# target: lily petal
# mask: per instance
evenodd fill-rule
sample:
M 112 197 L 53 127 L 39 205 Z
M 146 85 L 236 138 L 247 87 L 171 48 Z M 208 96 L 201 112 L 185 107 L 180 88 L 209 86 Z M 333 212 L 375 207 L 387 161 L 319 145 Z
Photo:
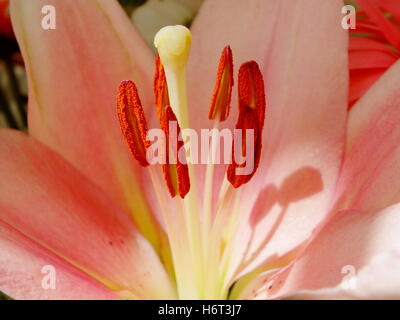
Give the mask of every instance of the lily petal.
M 147 241 L 143 238 L 127 215 L 112 203 L 106 194 L 88 180 L 58 155 L 40 143 L 22 133 L 9 130 L 0 130 L 0 177 L 4 183 L 0 184 L 0 221 L 9 225 L 55 254 L 114 290 L 130 290 L 135 296 L 146 298 L 174 297 L 174 291 L 169 278 L 157 255 Z
M 58 300 L 63 299 L 73 300 L 78 299 L 118 299 L 117 295 L 79 270 L 75 268 L 49 251 L 24 236 L 9 226 L 0 222 L 0 290 L 14 299 L 54 299 Z M 49 277 L 51 271 L 54 276 L 54 287 L 49 287 L 45 285 L 52 285 L 46 282 L 46 277 Z
M 345 299 L 347 300 L 352 299 L 395 300 L 400 299 L 400 275 L 398 271 L 400 268 L 400 250 L 395 250 L 383 253 L 374 258 L 371 262 L 360 270 L 357 274 L 335 287 L 319 289 L 320 290 L 304 290 L 292 293 L 287 296 L 281 298 L 288 299 L 325 299 Z
M 204 126 L 209 102 L 206 93 L 212 93 L 214 76 L 220 51 L 228 43 L 232 48 L 235 67 L 249 60 L 254 60 L 259 63 L 264 77 L 267 100 L 266 118 L 263 141 L 265 141 L 259 169 L 251 182 L 243 188 L 241 204 L 239 210 L 243 218 L 234 247 L 234 256 L 230 265 L 238 265 L 248 246 L 247 258 L 256 253 L 258 264 L 272 254 L 283 255 L 311 235 L 312 230 L 325 216 L 337 177 L 342 156 L 345 128 L 348 91 L 347 59 L 348 35 L 341 25 L 343 1 L 326 1 L 260 0 L 250 1 L 238 0 L 233 7 L 230 0 L 206 1 L 193 25 L 193 46 L 189 71 L 191 103 L 197 105 L 190 110 L 197 125 Z M 236 121 L 237 107 L 233 103 L 231 121 Z M 272 188 L 280 190 L 274 195 L 267 195 Z M 253 224 L 252 215 L 257 216 L 257 223 Z M 269 196 L 274 197 L 269 201 L 260 201 Z M 234 88 L 233 97 L 237 96 L 237 88 Z
M 377 211 L 400 201 L 400 165 L 400 148 L 399 144 L 400 138 L 400 115 L 398 108 L 400 101 L 400 61 L 398 61 L 376 82 L 351 110 L 349 116 L 347 142 L 345 157 L 336 193 L 336 210 L 348 209 Z
M 400 278 L 397 269 L 400 264 L 400 244 L 397 240 L 400 229 L 400 203 L 380 211 L 367 213 L 351 211 L 344 211 L 337 214 L 316 234 L 313 240 L 299 259 L 294 262 L 288 267 L 282 270 L 271 277 L 266 277 L 262 286 L 258 288 L 257 298 L 275 298 L 300 295 L 303 290 L 314 290 L 337 287 L 330 294 L 334 295 L 335 290 L 343 293 L 343 297 L 350 296 L 357 298 L 366 298 L 390 296 L 397 292 L 397 297 L 400 290 Z M 378 272 L 382 273 L 379 277 Z
M 156 221 L 151 215 L 143 195 L 142 181 L 137 172 L 139 167 L 131 156 L 121 134 L 116 109 L 116 100 L 118 84 L 123 80 L 133 80 L 137 84 L 143 104 L 150 115 L 153 109 L 152 94 L 153 55 L 134 28 L 122 9 L 115 0 L 74 1 L 46 0 L 30 1 L 12 0 L 11 5 L 11 14 L 14 28 L 21 48 L 28 72 L 29 90 L 29 133 L 58 152 L 111 196 L 120 207 L 131 213 L 140 230 L 152 243 L 159 250 L 160 244 Z M 40 12 L 45 5 L 54 6 L 56 14 L 56 28 L 48 30 L 42 29 L 42 19 L 46 16 Z

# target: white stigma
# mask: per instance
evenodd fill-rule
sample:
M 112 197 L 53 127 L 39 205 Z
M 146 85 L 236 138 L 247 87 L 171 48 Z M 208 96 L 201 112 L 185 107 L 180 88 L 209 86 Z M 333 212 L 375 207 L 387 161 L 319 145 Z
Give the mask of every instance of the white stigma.
M 163 64 L 165 69 L 173 69 L 177 71 L 186 65 L 188 58 L 190 50 L 191 44 L 191 33 L 189 29 L 184 26 L 180 25 L 174 26 L 167 26 L 159 30 L 154 39 L 154 44 L 158 51 L 161 60 Z
M 170 104 L 175 114 L 182 129 L 188 128 L 189 126 L 188 118 L 186 84 L 186 66 L 190 52 L 191 42 L 191 34 L 189 29 L 180 25 L 168 26 L 159 30 L 154 39 L 154 44 L 158 51 L 161 62 L 164 68 L 169 95 Z

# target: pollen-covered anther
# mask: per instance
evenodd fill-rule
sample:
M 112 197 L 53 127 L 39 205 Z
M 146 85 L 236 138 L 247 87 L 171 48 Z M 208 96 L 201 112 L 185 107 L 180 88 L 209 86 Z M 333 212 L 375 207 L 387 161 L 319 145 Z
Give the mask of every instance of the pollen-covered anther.
M 156 62 L 156 69 L 154 79 L 154 95 L 155 103 L 157 107 L 157 112 L 159 119 L 161 118 L 161 114 L 167 105 L 170 105 L 168 89 L 167 84 L 166 77 L 163 65 L 162 64 L 159 55 L 157 55 Z
M 180 137 L 181 135 L 181 130 L 175 114 L 170 106 L 166 106 L 161 115 L 160 123 L 166 139 L 165 144 L 166 148 L 165 153 L 165 164 L 162 165 L 163 172 L 167 187 L 172 197 L 175 197 L 178 193 L 183 199 L 190 190 L 190 181 L 188 167 L 186 163 L 186 159 L 184 143 Z
M 264 81 L 258 65 L 254 60 L 243 64 L 240 68 L 238 79 L 239 111 L 239 117 L 235 128 L 242 131 L 241 140 L 236 139 L 235 134 L 232 149 L 232 163 L 228 166 L 227 177 L 230 183 L 236 188 L 250 181 L 254 175 L 258 167 L 260 160 L 262 145 L 262 134 L 264 123 L 266 105 L 265 96 Z M 248 144 L 246 140 L 246 130 L 253 130 L 253 150 L 249 150 Z M 237 154 L 239 149 L 241 151 L 241 155 L 246 158 L 246 163 L 236 163 L 235 151 Z M 249 165 L 248 161 L 252 161 L 251 172 L 244 174 L 239 174 L 240 170 Z
M 208 117 L 211 120 L 215 120 L 218 116 L 220 121 L 226 120 L 229 114 L 230 110 L 231 97 L 232 89 L 234 83 L 233 76 L 233 64 L 232 51 L 230 46 L 226 46 L 223 50 L 221 55 L 218 69 L 216 82 L 213 94 Z
M 122 133 L 128 145 L 131 152 L 137 161 L 143 166 L 148 166 L 149 164 L 146 157 L 146 153 L 149 143 L 146 139 L 147 133 L 147 125 L 144 113 L 136 86 L 132 81 L 127 80 L 121 82 L 118 89 L 117 106 L 118 116 Z

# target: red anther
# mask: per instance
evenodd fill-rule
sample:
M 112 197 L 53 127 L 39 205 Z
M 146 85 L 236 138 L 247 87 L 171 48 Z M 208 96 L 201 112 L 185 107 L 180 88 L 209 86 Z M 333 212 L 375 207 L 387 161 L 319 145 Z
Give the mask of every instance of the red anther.
M 154 97 L 161 128 L 165 134 L 166 138 L 165 145 L 166 143 L 165 157 L 166 163 L 162 165 L 163 172 L 167 187 L 172 197 L 175 197 L 178 192 L 180 197 L 184 199 L 190 188 L 190 182 L 187 164 L 181 162 L 178 156 L 181 149 L 184 145 L 183 141 L 178 139 L 181 131 L 176 117 L 171 107 L 170 108 L 169 96 L 165 72 L 159 56 L 157 56 L 156 63 L 156 70 L 154 80 Z M 170 122 L 176 124 L 176 132 L 170 132 Z M 170 151 L 172 156 L 175 159 L 170 159 Z M 181 157 L 185 157 L 184 153 Z
M 118 116 L 122 133 L 129 147 L 131 152 L 138 162 L 143 166 L 148 166 L 149 164 L 146 158 L 146 153 L 149 143 L 146 139 L 147 131 L 147 125 L 140 99 L 135 84 L 131 81 L 127 80 L 120 83 L 118 91 L 117 105 L 118 109 Z
M 159 56 L 157 54 L 156 63 L 156 68 L 154 80 L 154 93 L 155 103 L 157 107 L 157 112 L 159 119 L 161 119 L 161 115 L 166 106 L 170 105 L 168 89 L 164 69 Z
M 162 165 L 164 177 L 169 191 L 173 198 L 178 192 L 180 196 L 183 199 L 190 190 L 190 182 L 188 168 L 186 162 L 186 158 L 183 164 L 178 156 L 180 153 L 180 157 L 185 157 L 184 153 L 180 152 L 181 148 L 184 148 L 184 142 L 179 138 L 181 130 L 176 117 L 171 107 L 167 106 L 161 114 L 161 128 L 165 134 L 166 140 L 166 151 L 165 157 L 166 163 Z M 170 124 L 175 124 L 176 128 L 175 132 L 170 132 Z M 171 153 L 174 159 L 169 158 Z
M 266 105 L 265 98 L 264 83 L 262 75 L 257 63 L 252 60 L 242 65 L 239 71 L 238 82 L 239 108 L 239 117 L 235 128 L 242 131 L 242 141 L 234 141 L 232 148 L 232 163 L 228 166 L 227 177 L 230 183 L 236 188 L 250 181 L 258 167 L 260 160 L 262 145 L 262 132 L 264 124 L 265 112 Z M 237 174 L 237 169 L 245 167 L 247 161 L 252 155 L 247 155 L 246 136 L 246 130 L 254 129 L 254 156 L 252 160 L 254 163 L 253 170 L 250 174 L 244 175 Z M 247 158 L 246 162 L 241 164 L 236 163 L 235 158 L 235 148 L 241 148 L 242 156 Z
M 228 117 L 230 110 L 231 96 L 232 88 L 234 83 L 233 76 L 233 63 L 232 52 L 230 46 L 226 46 L 223 50 L 221 55 L 218 69 L 216 82 L 213 94 L 210 108 L 208 116 L 210 120 L 214 120 L 219 114 L 219 120 L 224 121 Z
M 263 77 L 258 65 L 256 61 L 250 61 L 243 64 L 240 68 L 238 78 L 239 111 L 240 112 L 246 105 L 257 110 L 261 130 L 263 129 L 264 123 L 266 103 L 265 98 L 264 82 Z

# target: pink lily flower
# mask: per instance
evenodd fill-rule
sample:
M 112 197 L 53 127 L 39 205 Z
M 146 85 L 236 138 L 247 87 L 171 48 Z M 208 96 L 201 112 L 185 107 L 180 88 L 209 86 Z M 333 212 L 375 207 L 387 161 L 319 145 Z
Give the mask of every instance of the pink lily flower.
M 259 66 L 264 81 L 267 104 L 259 164 L 256 172 L 246 184 L 232 186 L 226 183 L 226 167 L 199 165 L 189 170 L 190 190 L 184 197 L 171 198 L 158 167 L 142 167 L 132 156 L 124 140 L 116 112 L 116 91 L 122 80 L 132 80 L 137 88 L 149 128 L 159 127 L 153 100 L 154 55 L 144 43 L 116 1 L 107 0 L 73 1 L 41 0 L 33 1 L 11 0 L 11 14 L 14 30 L 23 54 L 29 78 L 29 136 L 13 130 L 0 130 L 0 290 L 15 299 L 185 299 L 319 298 L 400 298 L 400 255 L 399 156 L 400 121 L 399 104 L 400 63 L 395 63 L 348 112 L 348 32 L 341 27 L 343 1 L 339 0 L 258 0 L 248 1 L 210 0 L 205 2 L 191 28 L 192 47 L 187 66 L 187 121 L 196 131 L 214 126 L 207 117 L 221 50 L 228 44 L 232 49 L 234 66 L 254 60 Z M 52 4 L 57 10 L 56 30 L 43 30 L 41 7 Z M 232 128 L 238 117 L 237 86 L 235 77 L 231 113 L 221 126 Z M 55 286 L 49 289 L 43 281 L 49 266 L 55 273 Z M 183 91 L 168 83 L 170 97 Z M 355 270 L 352 278 L 343 282 L 346 270 Z M 180 123 L 183 116 L 175 112 Z

